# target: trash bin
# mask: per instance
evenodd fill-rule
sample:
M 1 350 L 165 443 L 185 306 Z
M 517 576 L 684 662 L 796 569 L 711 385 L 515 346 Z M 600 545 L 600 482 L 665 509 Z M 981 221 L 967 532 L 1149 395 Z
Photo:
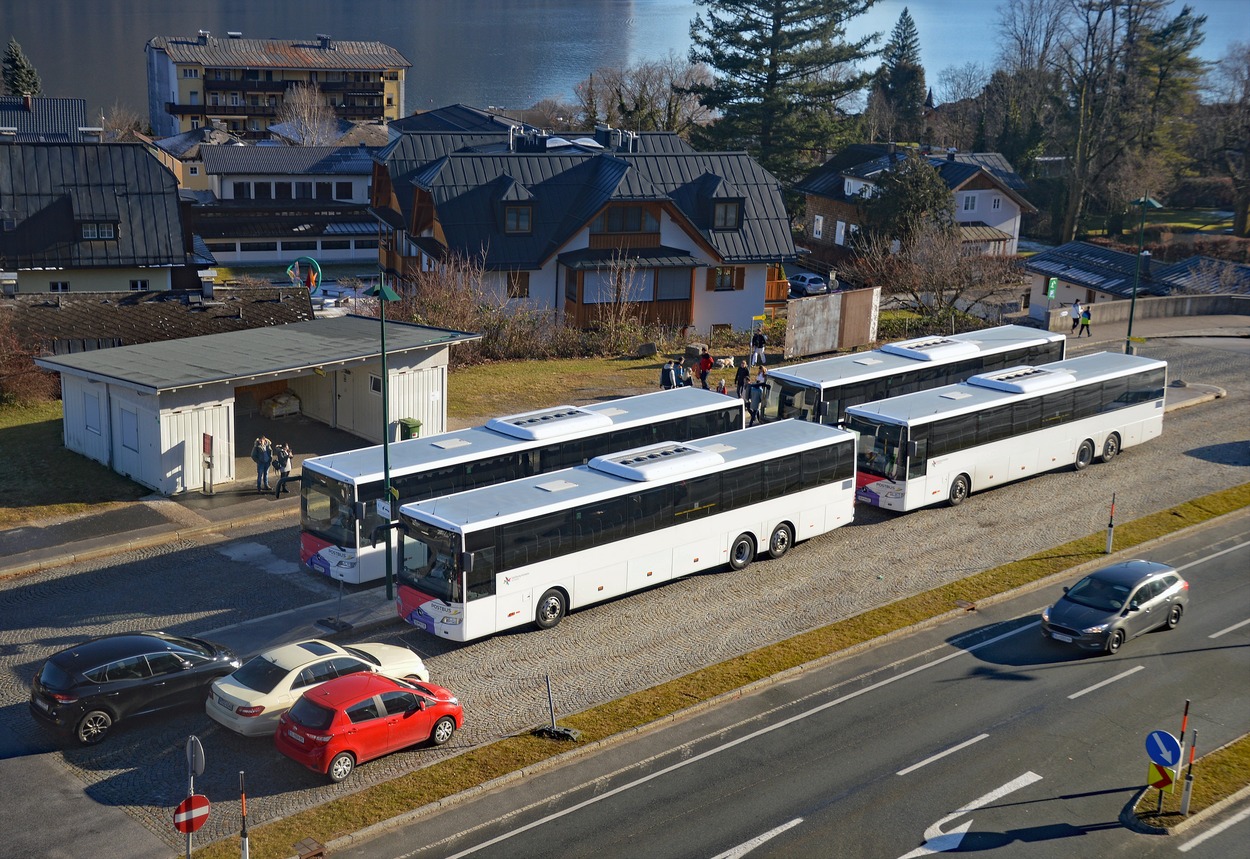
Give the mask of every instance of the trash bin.
M 419 435 L 422 424 L 421 419 L 403 418 L 398 421 L 400 428 L 400 436 L 401 440 L 416 439 Z

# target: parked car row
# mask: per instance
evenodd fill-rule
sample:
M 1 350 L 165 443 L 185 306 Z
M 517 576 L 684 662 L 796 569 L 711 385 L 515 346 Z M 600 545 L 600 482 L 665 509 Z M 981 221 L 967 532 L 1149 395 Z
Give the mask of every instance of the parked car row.
M 463 709 L 451 691 L 432 683 L 420 657 L 403 647 L 374 642 L 342 646 L 316 639 L 270 649 L 243 663 L 229 648 L 206 641 L 159 632 L 106 635 L 69 648 L 47 659 L 31 683 L 30 711 L 41 724 L 69 733 L 86 746 L 98 743 L 123 719 L 204 701 L 205 712 L 217 723 L 246 737 L 272 736 L 278 751 L 309 768 L 340 782 L 359 764 L 430 739 L 435 746 L 445 744 L 463 724 Z

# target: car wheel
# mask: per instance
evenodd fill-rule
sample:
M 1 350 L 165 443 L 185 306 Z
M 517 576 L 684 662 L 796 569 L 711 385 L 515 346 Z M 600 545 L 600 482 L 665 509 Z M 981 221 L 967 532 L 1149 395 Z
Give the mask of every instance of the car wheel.
M 1181 619 L 1183 612 L 1183 607 L 1180 605 L 1173 605 L 1167 616 L 1166 625 L 1166 629 L 1175 629 Z
M 1081 471 L 1088 467 L 1092 463 L 1094 456 L 1094 447 L 1092 441 L 1086 440 L 1079 446 L 1074 464 L 1074 470 Z
M 961 474 L 955 478 L 949 491 L 948 501 L 951 507 L 958 506 L 964 502 L 970 494 L 970 481 L 967 475 Z
M 555 627 L 566 613 L 567 608 L 565 598 L 561 592 L 555 589 L 550 589 L 544 593 L 540 599 L 536 612 L 535 619 L 536 625 L 541 629 L 549 629 Z
M 113 724 L 113 719 L 107 712 L 100 710 L 94 710 L 87 713 L 78 721 L 75 732 L 79 742 L 85 745 L 93 745 L 102 741 L 108 734 Z
M 1125 639 L 1125 635 L 1122 629 L 1116 629 L 1109 638 L 1106 647 L 1107 654 L 1115 654 L 1120 649 Z
M 431 742 L 436 746 L 440 746 L 446 743 L 451 739 L 455 732 L 455 722 L 452 717 L 446 716 L 437 721 L 431 733 Z
M 344 781 L 351 773 L 354 770 L 355 762 L 353 755 L 347 752 L 341 752 L 333 758 L 328 768 L 327 775 L 332 782 L 338 783 Z
M 782 523 L 775 528 L 770 537 L 768 547 L 768 554 L 771 559 L 779 559 L 785 555 L 793 543 L 793 535 L 789 525 Z
M 1109 462 L 1117 456 L 1120 451 L 1121 444 L 1120 438 L 1116 432 L 1109 434 L 1104 443 L 1101 455 L 1101 461 L 1105 463 Z
M 755 556 L 755 544 L 753 538 L 745 533 L 738 536 L 733 543 L 730 552 L 730 567 L 737 572 L 749 566 Z

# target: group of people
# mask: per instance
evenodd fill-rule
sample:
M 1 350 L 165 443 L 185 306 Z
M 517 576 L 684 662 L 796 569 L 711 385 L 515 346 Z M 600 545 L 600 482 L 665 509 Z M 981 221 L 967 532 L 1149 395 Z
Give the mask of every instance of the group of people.
M 275 491 L 275 497 L 283 493 L 291 493 L 285 484 L 290 478 L 293 461 L 293 455 L 289 443 L 274 444 L 263 434 L 255 439 L 251 455 L 257 469 L 257 493 Z M 277 473 L 277 487 L 270 487 L 269 472 L 271 468 Z
M 1071 331 L 1076 332 L 1079 326 L 1078 338 L 1083 334 L 1093 337 L 1090 331 L 1091 312 L 1089 307 L 1083 307 L 1079 299 L 1073 301 L 1071 313 L 1072 319 Z
M 742 360 L 736 370 L 735 383 L 735 395 L 746 402 L 752 425 L 757 422 L 764 395 L 768 387 L 766 370 L 764 366 L 767 337 L 761 328 L 752 334 L 750 358 Z M 684 358 L 666 360 L 660 371 L 660 387 L 665 390 L 686 386 L 693 386 L 696 376 L 704 389 L 709 389 L 708 376 L 716 363 L 705 346 L 691 366 L 687 366 Z M 716 385 L 717 393 L 728 394 L 728 384 L 722 377 Z M 759 365 L 759 371 L 755 382 L 750 381 L 750 366 Z

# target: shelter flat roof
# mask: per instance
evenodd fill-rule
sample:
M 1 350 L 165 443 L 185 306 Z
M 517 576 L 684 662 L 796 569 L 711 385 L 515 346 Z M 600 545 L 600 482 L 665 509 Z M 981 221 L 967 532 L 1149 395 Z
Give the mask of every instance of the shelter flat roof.
M 380 325 L 376 318 L 352 315 L 269 327 L 107 349 L 62 356 L 36 359 L 43 369 L 80 375 L 152 393 L 222 382 L 259 382 L 296 371 L 372 359 L 380 356 Z M 481 335 L 390 321 L 386 327 L 388 354 L 396 354 L 479 339 Z

